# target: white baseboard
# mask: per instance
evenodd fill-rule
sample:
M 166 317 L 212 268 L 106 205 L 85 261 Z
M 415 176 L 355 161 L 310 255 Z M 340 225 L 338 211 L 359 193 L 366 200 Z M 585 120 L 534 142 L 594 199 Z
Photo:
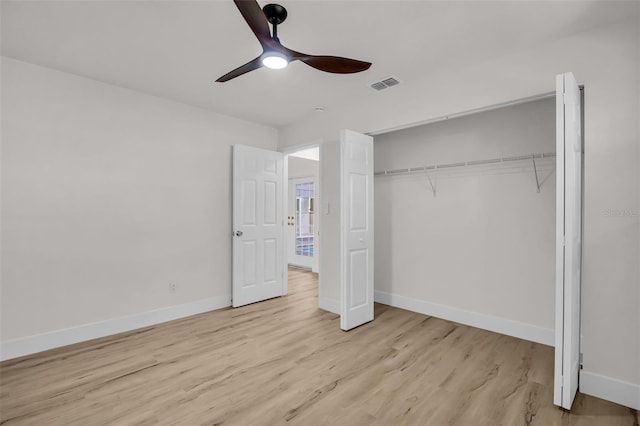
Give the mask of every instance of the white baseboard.
M 384 292 L 376 290 L 374 298 L 376 302 L 456 322 L 491 331 L 551 346 L 555 346 L 555 330 L 503 318 L 447 306 L 399 295 Z
M 319 300 L 319 308 L 333 313 L 339 315 L 341 310 L 339 301 L 332 299 L 320 297 Z
M 188 303 L 156 309 L 140 313 L 53 331 L 41 334 L 0 342 L 0 361 L 6 360 L 80 342 L 141 328 L 230 306 L 231 302 L 231 295 L 222 296 L 204 299 Z
M 314 272 L 312 267 L 307 265 L 303 265 L 290 262 L 287 265 L 295 268 L 303 269 L 309 271 Z
M 634 384 L 583 370 L 580 370 L 580 377 L 579 392 L 603 399 L 638 410 L 640 410 L 640 384 Z

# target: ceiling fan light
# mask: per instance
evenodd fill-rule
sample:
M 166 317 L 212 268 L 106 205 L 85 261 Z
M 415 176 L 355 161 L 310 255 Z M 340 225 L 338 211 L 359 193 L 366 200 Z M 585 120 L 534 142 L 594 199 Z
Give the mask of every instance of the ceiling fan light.
M 280 69 L 285 68 L 288 64 L 288 58 L 284 55 L 278 52 L 269 52 L 263 56 L 262 60 L 262 64 L 266 67 L 272 69 Z

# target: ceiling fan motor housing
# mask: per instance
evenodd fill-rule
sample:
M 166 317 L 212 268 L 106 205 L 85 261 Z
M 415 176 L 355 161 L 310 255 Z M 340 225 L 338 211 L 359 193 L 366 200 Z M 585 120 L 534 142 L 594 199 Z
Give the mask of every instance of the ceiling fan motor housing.
M 278 4 L 268 4 L 263 7 L 263 11 L 269 23 L 273 25 L 278 25 L 285 21 L 287 16 L 287 12 L 285 8 Z

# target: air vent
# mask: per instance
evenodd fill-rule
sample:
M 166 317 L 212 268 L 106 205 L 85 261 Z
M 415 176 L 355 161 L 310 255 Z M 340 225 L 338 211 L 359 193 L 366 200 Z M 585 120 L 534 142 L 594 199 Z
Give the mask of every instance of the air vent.
M 383 90 L 396 85 L 400 84 L 400 81 L 395 77 L 390 76 L 379 81 L 374 82 L 369 85 L 372 89 L 379 91 Z

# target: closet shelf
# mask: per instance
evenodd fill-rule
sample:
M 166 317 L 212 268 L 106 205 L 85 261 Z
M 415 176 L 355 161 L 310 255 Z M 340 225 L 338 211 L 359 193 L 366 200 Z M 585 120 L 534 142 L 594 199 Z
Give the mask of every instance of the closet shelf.
M 510 162 L 515 161 L 520 161 L 550 158 L 556 156 L 556 153 L 548 153 L 532 154 L 506 157 L 502 157 L 483 160 L 475 160 L 462 162 L 442 164 L 433 165 L 418 167 L 398 169 L 379 171 L 374 173 L 374 176 L 389 176 L 401 174 L 405 174 L 419 172 L 432 171 L 462 167 L 481 165 Z

